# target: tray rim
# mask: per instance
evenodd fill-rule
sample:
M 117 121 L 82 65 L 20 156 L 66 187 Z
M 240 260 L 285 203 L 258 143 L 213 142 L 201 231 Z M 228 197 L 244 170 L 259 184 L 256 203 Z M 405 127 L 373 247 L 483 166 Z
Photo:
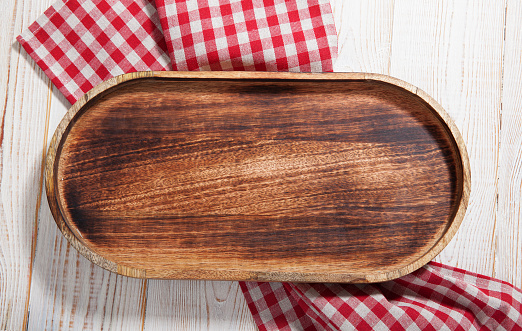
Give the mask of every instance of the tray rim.
M 75 249 L 91 262 L 109 271 L 126 276 L 139 278 L 176 279 L 235 280 L 246 281 L 317 282 L 356 283 L 370 283 L 388 281 L 410 273 L 424 266 L 443 250 L 455 235 L 465 215 L 471 190 L 471 172 L 468 154 L 463 138 L 453 120 L 437 101 L 425 92 L 411 84 L 391 76 L 373 73 L 302 73 L 280 72 L 226 72 L 222 71 L 204 72 L 146 71 L 125 74 L 111 78 L 95 86 L 70 107 L 58 125 L 50 142 L 45 161 L 45 187 L 49 206 L 54 219 L 62 234 Z M 317 272 L 274 272 L 241 270 L 232 268 L 207 270 L 203 269 L 167 270 L 158 268 L 154 269 L 141 269 L 116 263 L 99 254 L 85 245 L 81 234 L 68 224 L 61 212 L 55 185 L 55 169 L 63 136 L 75 122 L 75 117 L 89 101 L 106 91 L 125 82 L 142 79 L 143 78 L 154 78 L 204 80 L 314 80 L 318 81 L 327 80 L 373 81 L 391 84 L 421 98 L 435 113 L 445 125 L 456 145 L 461 163 L 456 165 L 457 171 L 462 170 L 462 193 L 457 211 L 451 223 L 442 236 L 424 255 L 404 266 L 388 272 L 365 274 L 352 273 L 338 274 L 328 274 Z

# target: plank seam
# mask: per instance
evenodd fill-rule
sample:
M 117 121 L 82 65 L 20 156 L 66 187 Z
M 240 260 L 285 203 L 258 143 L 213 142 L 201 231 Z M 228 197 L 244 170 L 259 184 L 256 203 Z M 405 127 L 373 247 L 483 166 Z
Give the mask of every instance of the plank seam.
M 501 170 L 500 168 L 501 162 L 500 158 L 502 157 L 501 153 L 502 131 L 503 104 L 504 94 L 505 65 L 505 57 L 506 33 L 508 1 L 506 0 L 504 2 L 503 36 L 502 41 L 502 57 L 501 66 L 500 89 L 499 129 L 498 140 L 498 153 L 496 170 L 497 174 L 496 183 L 496 191 L 497 189 L 495 208 L 496 208 L 495 215 L 495 219 L 493 227 L 492 236 L 492 248 L 494 256 L 492 272 L 493 277 L 496 277 L 497 258 L 498 238 L 496 233 L 497 231 L 497 222 L 499 218 L 499 214 L 500 210 L 499 205 L 499 192 L 500 174 Z
M 29 316 L 29 305 L 31 292 L 32 274 L 34 266 L 38 229 L 39 211 L 41 206 L 42 194 L 43 190 L 44 168 L 46 156 L 47 144 L 47 136 L 49 128 L 50 113 L 52 96 L 52 91 L 53 89 L 50 81 L 48 81 L 48 91 L 46 112 L 44 133 L 43 148 L 41 158 L 39 182 L 39 191 L 36 202 L 36 207 L 33 228 L 31 246 L 31 253 L 29 271 L 29 278 L 26 302 L 22 329 L 27 331 Z
M 144 279 L 143 282 L 142 298 L 141 305 L 142 303 L 141 314 L 141 321 L 142 319 L 141 326 L 141 330 L 143 331 L 144 329 L 146 315 L 147 295 L 148 282 L 147 279 Z
M 391 18 L 391 25 L 389 43 L 389 49 L 388 62 L 386 75 L 390 75 L 391 69 L 391 64 L 393 45 L 393 36 L 395 17 L 395 7 L 396 5 L 395 0 L 393 0 Z

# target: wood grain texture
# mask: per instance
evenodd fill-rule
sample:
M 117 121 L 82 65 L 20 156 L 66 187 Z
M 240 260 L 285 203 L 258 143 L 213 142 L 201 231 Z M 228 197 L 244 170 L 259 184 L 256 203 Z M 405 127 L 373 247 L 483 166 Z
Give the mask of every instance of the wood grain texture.
M 500 135 L 499 171 L 497 225 L 495 229 L 495 247 L 496 253 L 495 276 L 522 288 L 522 83 L 520 77 L 522 77 L 522 32 L 518 25 L 522 16 L 522 3 L 518 1 L 508 1 L 506 11 L 506 23 L 504 55 L 502 102 L 502 121 Z
M 338 59 L 334 64 L 334 71 L 341 72 L 363 72 L 376 73 L 388 75 L 389 71 L 391 46 L 393 28 L 394 6 L 394 0 L 380 0 L 358 1 L 334 0 L 331 4 L 336 26 L 338 38 Z
M 144 291 L 143 281 L 121 276 L 105 271 L 79 255 L 77 251 L 69 245 L 52 223 L 52 218 L 48 209 L 42 208 L 36 259 L 34 264 L 30 303 L 29 307 L 30 311 L 28 326 L 30 330 L 65 329 L 112 330 L 141 330 L 142 321 L 142 307 Z
M 373 72 L 396 75 L 424 89 L 436 98 L 451 115 L 462 132 L 470 149 L 473 172 L 472 201 L 462 227 L 454 241 L 436 259 L 441 262 L 480 272 L 522 285 L 520 261 L 520 185 L 520 169 L 517 149 L 520 100 L 520 52 L 522 44 L 519 37 L 521 16 L 518 1 L 508 1 L 507 10 L 503 11 L 503 2 L 477 1 L 381 1 L 331 0 L 338 32 L 340 54 L 335 64 L 336 70 Z M 41 155 L 43 151 L 44 125 L 47 103 L 51 101 L 49 129 L 52 133 L 65 110 L 56 91 L 50 94 L 47 83 L 38 83 L 44 76 L 14 41 L 14 37 L 48 7 L 52 1 L 19 0 L 7 1 L 0 12 L 1 40 L 0 57 L 0 99 L 6 123 L 2 127 L 2 136 L 12 136 L 2 143 L 2 176 L 1 180 L 3 212 L 0 216 L 0 282 L 0 329 L 22 330 L 24 310 L 26 315 L 30 266 L 30 235 L 36 210 L 29 211 L 38 202 L 24 203 L 18 197 L 32 195 L 37 200 L 39 190 L 22 185 L 30 176 L 34 179 L 41 170 L 35 158 L 32 166 L 27 161 L 28 149 L 20 146 L 35 145 Z M 171 329 L 172 324 L 184 329 L 222 330 L 224 325 L 255 329 L 253 322 L 233 313 L 221 313 L 222 305 L 232 307 L 236 304 L 234 296 L 211 295 L 213 282 L 195 281 L 148 281 L 144 328 Z M 82 300 L 83 296 L 72 296 L 72 305 L 63 305 L 53 300 L 54 296 L 71 298 L 70 292 L 77 291 L 87 283 L 100 284 L 98 275 L 92 282 L 83 277 L 79 286 L 73 273 L 67 281 L 58 279 L 70 269 L 80 265 L 79 274 L 91 274 L 90 266 L 81 263 L 83 258 L 56 245 L 55 251 L 36 249 L 35 261 L 50 259 L 60 260 L 44 265 L 44 276 L 34 276 L 62 286 L 39 289 L 45 283 L 32 281 L 30 325 L 53 325 L 58 329 L 59 322 L 51 322 L 52 318 L 68 321 L 96 315 L 96 326 L 136 321 L 134 316 L 123 313 L 117 322 L 112 314 L 109 323 L 103 314 L 98 313 L 103 305 L 112 307 L 112 302 L 98 284 L 87 291 L 98 296 L 89 300 L 101 304 L 78 309 L 75 300 Z M 50 234 L 55 226 L 48 212 L 39 212 L 38 226 Z M 48 235 L 43 240 L 58 241 L 62 237 L 55 228 L 54 238 Z M 492 234 L 492 217 L 497 214 L 497 226 Z M 131 290 L 122 287 L 121 293 L 134 296 Z M 504 47 L 505 51 L 504 62 L 497 53 Z M 504 28 L 506 32 L 505 48 L 502 44 Z M 494 202 L 497 192 L 499 196 L 498 207 Z M 502 107 L 496 100 L 502 95 Z M 72 329 L 81 329 L 78 321 Z M 499 68 L 504 63 L 503 78 Z M 44 200 L 41 208 L 48 208 Z M 24 111 L 32 116 L 21 116 Z M 60 314 L 51 314 L 55 308 Z M 510 221 L 501 222 L 504 216 Z M 495 144 L 500 144 L 501 154 Z M 393 72 L 388 71 L 391 63 Z
M 198 329 L 207 330 L 213 329 L 218 330 L 256 330 L 252 316 L 247 306 L 238 282 L 220 281 L 174 280 L 149 280 L 150 288 L 147 304 L 147 312 L 144 330 L 158 331 L 165 330 L 194 330 Z
M 27 325 L 29 330 L 52 330 L 81 329 L 104 330 L 140 330 L 143 323 L 143 312 L 146 300 L 146 286 L 144 281 L 118 276 L 97 267 L 78 254 L 76 250 L 70 246 L 55 225 L 44 195 L 44 203 L 40 206 L 38 234 L 31 283 L 31 294 L 28 307 L 28 316 Z M 48 122 L 47 142 L 51 139 L 54 128 L 58 125 L 70 104 L 61 96 L 52 100 Z
M 0 15 L 0 86 L 0 122 L 1 126 L 0 139 L 0 178 L 1 182 L 0 195 L 0 330 L 20 330 L 24 328 L 27 317 L 27 305 L 30 294 L 31 267 L 37 210 L 43 177 L 41 172 L 44 149 L 42 138 L 45 131 L 45 118 L 49 111 L 48 102 L 49 98 L 48 87 L 49 83 L 42 71 L 34 71 L 34 63 L 27 63 L 24 55 L 19 53 L 20 46 L 14 42 L 14 38 L 28 20 L 35 19 L 38 14 L 27 10 L 21 2 L 11 1 L 2 4 Z M 44 10 L 47 4 L 43 1 L 33 5 L 35 11 Z
M 68 244 L 54 224 L 49 209 L 41 207 L 38 241 L 32 279 L 31 296 L 29 304 L 29 329 L 39 330 L 48 329 L 129 330 L 140 330 L 143 322 L 143 309 L 145 301 L 145 285 L 143 281 L 116 275 L 98 267 L 79 255 L 77 251 Z
M 465 210 L 469 190 L 467 156 L 459 134 L 447 114 L 430 98 L 413 87 L 390 77 L 369 75 L 358 81 L 360 75 L 340 74 L 214 73 L 154 73 L 155 79 L 132 79 L 151 76 L 151 72 L 118 76 L 119 86 L 110 81 L 72 107 L 53 136 L 46 164 L 46 186 L 51 209 L 62 232 L 86 257 L 110 270 L 126 275 L 154 278 L 253 279 L 305 281 L 343 281 L 368 282 L 395 278 L 429 261 L 456 230 Z
M 439 101 L 452 117 L 461 130 L 470 154 L 473 181 L 469 210 L 460 230 L 447 249 L 439 255 L 438 261 L 484 274 L 493 274 L 495 262 L 494 236 L 496 220 L 497 199 L 498 153 L 501 114 L 502 58 L 505 5 L 502 1 L 493 3 L 452 1 L 436 2 L 422 1 L 418 2 L 397 2 L 395 6 L 390 75 L 403 79 L 418 86 Z

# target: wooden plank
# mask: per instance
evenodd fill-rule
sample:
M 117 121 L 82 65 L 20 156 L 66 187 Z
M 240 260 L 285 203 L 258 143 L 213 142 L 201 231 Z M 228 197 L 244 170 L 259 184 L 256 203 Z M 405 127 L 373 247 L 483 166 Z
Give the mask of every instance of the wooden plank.
M 504 65 L 503 77 L 502 116 L 500 143 L 498 207 L 497 225 L 495 234 L 497 256 L 494 276 L 512 283 L 516 286 L 522 287 L 522 110 L 522 31 L 519 26 L 522 19 L 522 3 L 518 1 L 508 0 L 506 11 L 506 27 Z
M 29 297 L 33 240 L 35 235 L 35 226 L 40 198 L 42 179 L 42 141 L 45 134 L 46 117 L 49 109 L 49 82 L 42 72 L 34 70 L 34 63 L 25 62 L 26 55 L 20 52 L 20 47 L 15 40 L 16 35 L 47 6 L 47 1 L 36 2 L 32 4 L 27 1 L 10 1 L 3 4 L 0 14 L 0 69 L 2 73 L 0 77 L 1 131 L 1 155 L 0 237 L 0 330 L 18 330 L 23 329 L 27 316 L 27 305 Z M 34 11 L 28 10 L 31 4 Z
M 57 329 L 121 330 L 140 330 L 142 323 L 142 304 L 144 300 L 144 281 L 116 275 L 100 268 L 79 255 L 60 233 L 52 218 L 48 206 L 43 204 L 41 210 L 38 234 L 38 242 L 34 265 L 29 309 L 30 313 L 28 326 L 30 330 Z
M 349 0 L 345 1 L 341 0 L 332 0 L 331 4 L 338 36 L 338 57 L 334 64 L 334 71 L 341 72 L 368 72 L 384 74 L 389 74 L 389 64 L 391 47 L 394 5 L 394 0 L 377 0 L 363 1 Z
M 32 276 L 28 323 L 29 329 L 51 329 L 140 330 L 143 323 L 143 311 L 145 304 L 146 281 L 116 275 L 100 268 L 79 255 L 77 251 L 67 242 L 58 229 L 52 217 L 44 194 L 40 212 L 37 242 Z M 50 141 L 56 127 L 70 105 L 59 93 L 53 97 L 49 117 L 49 128 L 46 141 Z
M 215 281 L 175 280 L 171 281 L 163 280 L 149 280 L 149 286 L 145 325 L 144 330 L 258 330 L 247 306 L 238 282 Z
M 450 244 L 438 257 L 438 261 L 488 275 L 493 275 L 495 256 L 493 236 L 496 218 L 496 211 L 498 144 L 500 125 L 500 98 L 505 4 L 501 2 L 464 2 L 456 0 L 443 2 L 423 1 L 412 1 L 396 2 L 394 19 L 390 74 L 413 84 L 426 91 L 442 104 L 453 118 L 463 134 L 469 152 L 472 172 L 472 190 L 468 212 L 456 236 Z

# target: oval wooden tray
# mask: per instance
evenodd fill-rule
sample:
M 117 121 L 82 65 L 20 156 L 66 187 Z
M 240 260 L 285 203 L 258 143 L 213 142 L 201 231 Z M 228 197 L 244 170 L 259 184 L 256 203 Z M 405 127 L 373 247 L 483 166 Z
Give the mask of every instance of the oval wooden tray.
M 448 114 L 429 96 L 411 85 L 390 77 L 372 74 L 345 73 L 315 74 L 227 72 L 141 72 L 116 77 L 97 86 L 71 107 L 55 132 L 46 158 L 46 189 L 51 210 L 62 233 L 81 254 L 100 266 L 123 275 L 144 278 L 206 279 L 311 282 L 373 282 L 390 280 L 413 271 L 431 260 L 452 238 L 465 214 L 470 188 L 470 167 L 463 140 Z

